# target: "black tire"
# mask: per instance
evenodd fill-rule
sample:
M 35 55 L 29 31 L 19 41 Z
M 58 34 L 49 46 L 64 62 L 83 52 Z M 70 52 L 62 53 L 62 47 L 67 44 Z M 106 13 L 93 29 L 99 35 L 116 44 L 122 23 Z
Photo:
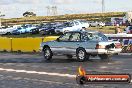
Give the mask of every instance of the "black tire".
M 49 47 L 45 47 L 43 50 L 43 52 L 44 60 L 48 61 L 51 60 L 53 55 L 51 49 Z M 46 54 L 47 54 L 47 55 L 46 56 Z
M 80 48 L 78 48 L 76 52 L 77 60 L 80 62 L 86 61 L 87 59 L 87 54 L 85 50 L 86 49 Z
M 92 27 L 90 23 L 89 26 L 90 27 Z
M 66 55 L 66 56 L 68 59 L 72 59 L 73 56 L 71 55 Z
M 39 34 L 44 35 L 48 35 L 48 32 L 47 32 L 43 30 L 39 32 L 41 33 Z
M 55 34 L 55 31 L 53 29 L 49 31 L 49 33 L 50 35 Z
M 6 35 L 11 35 L 11 33 L 9 32 L 7 32 Z
M 111 61 L 109 60 L 111 60 L 111 56 L 113 55 L 106 54 L 102 54 L 98 56 L 102 59 L 101 60 Z
M 98 27 L 100 27 L 99 23 L 97 26 Z

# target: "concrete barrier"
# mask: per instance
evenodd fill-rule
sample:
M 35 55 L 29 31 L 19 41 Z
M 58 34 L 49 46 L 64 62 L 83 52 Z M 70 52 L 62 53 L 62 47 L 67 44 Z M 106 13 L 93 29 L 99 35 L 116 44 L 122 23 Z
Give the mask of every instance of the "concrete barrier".
M 11 51 L 11 39 L 10 38 L 0 37 L 0 51 Z
M 16 51 L 29 52 L 38 52 L 39 50 L 40 42 L 41 44 L 42 40 L 41 38 L 13 38 L 12 41 L 12 51 Z
M 38 52 L 40 47 L 40 43 L 43 42 L 51 41 L 56 39 L 59 37 L 57 36 L 48 36 L 50 37 L 46 37 L 42 38 L 44 37 L 30 38 L 32 37 L 26 38 L 6 38 L 0 37 L 0 51 L 11 51 L 26 52 Z

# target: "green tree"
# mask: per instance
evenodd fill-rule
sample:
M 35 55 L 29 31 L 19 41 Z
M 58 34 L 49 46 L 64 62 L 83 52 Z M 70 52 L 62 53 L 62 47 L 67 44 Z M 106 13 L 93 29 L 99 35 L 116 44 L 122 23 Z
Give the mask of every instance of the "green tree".
M 37 15 L 33 12 L 25 11 L 27 12 L 23 13 L 24 18 L 25 17 L 30 17 L 35 16 Z

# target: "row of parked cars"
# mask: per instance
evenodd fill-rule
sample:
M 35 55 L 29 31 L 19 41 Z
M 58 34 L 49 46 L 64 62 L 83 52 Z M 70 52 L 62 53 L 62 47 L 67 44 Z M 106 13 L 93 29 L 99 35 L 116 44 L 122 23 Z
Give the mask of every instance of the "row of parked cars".
M 0 29 L 0 33 L 1 35 L 8 34 L 12 34 L 16 35 L 20 34 L 29 33 L 34 34 L 39 33 L 43 35 L 52 34 L 57 34 L 64 33 L 70 31 L 74 31 L 81 30 L 84 26 L 84 28 L 88 28 L 89 26 L 88 22 L 83 20 L 74 20 L 72 21 L 61 23 L 60 22 L 50 23 L 35 25 L 29 24 L 21 25 L 17 25 L 10 27 L 8 27 L 4 28 L 6 27 L 1 27 Z

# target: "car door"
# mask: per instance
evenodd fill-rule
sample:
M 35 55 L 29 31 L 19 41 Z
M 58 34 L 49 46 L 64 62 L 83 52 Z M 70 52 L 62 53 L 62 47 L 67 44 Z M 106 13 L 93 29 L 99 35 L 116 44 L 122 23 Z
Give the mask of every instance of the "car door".
M 89 49 L 87 50 L 91 50 L 95 49 L 95 47 L 97 43 L 97 41 L 92 39 L 92 38 L 94 36 L 90 36 L 92 34 L 86 33 L 86 34 L 79 32 L 76 32 L 72 33 L 72 34 L 69 39 L 69 43 L 68 41 L 67 46 L 68 48 L 67 49 L 68 53 L 66 54 L 76 54 L 76 49 L 80 47 L 85 49 L 85 50 Z M 91 39 L 89 38 L 90 37 L 91 37 Z
M 66 33 L 58 38 L 56 41 L 52 42 L 51 46 L 50 44 L 51 47 L 50 47 L 53 52 L 53 53 L 62 54 L 66 54 L 67 52 L 67 48 L 69 44 L 68 45 L 69 41 L 69 37 L 70 37 L 72 33 L 71 32 L 67 32 L 69 33 Z
M 95 35 L 94 37 L 93 33 L 88 33 L 86 32 L 82 34 L 81 42 L 82 40 L 82 46 L 81 47 L 85 48 L 87 50 L 91 50 L 95 49 L 97 43 L 98 43 L 97 39 L 95 39 Z
M 81 40 L 81 33 L 79 32 L 73 32 L 69 37 L 69 41 L 66 42 L 65 46 L 67 47 L 67 51 L 66 54 L 75 54 L 76 53 L 76 49 L 81 46 L 83 42 Z

